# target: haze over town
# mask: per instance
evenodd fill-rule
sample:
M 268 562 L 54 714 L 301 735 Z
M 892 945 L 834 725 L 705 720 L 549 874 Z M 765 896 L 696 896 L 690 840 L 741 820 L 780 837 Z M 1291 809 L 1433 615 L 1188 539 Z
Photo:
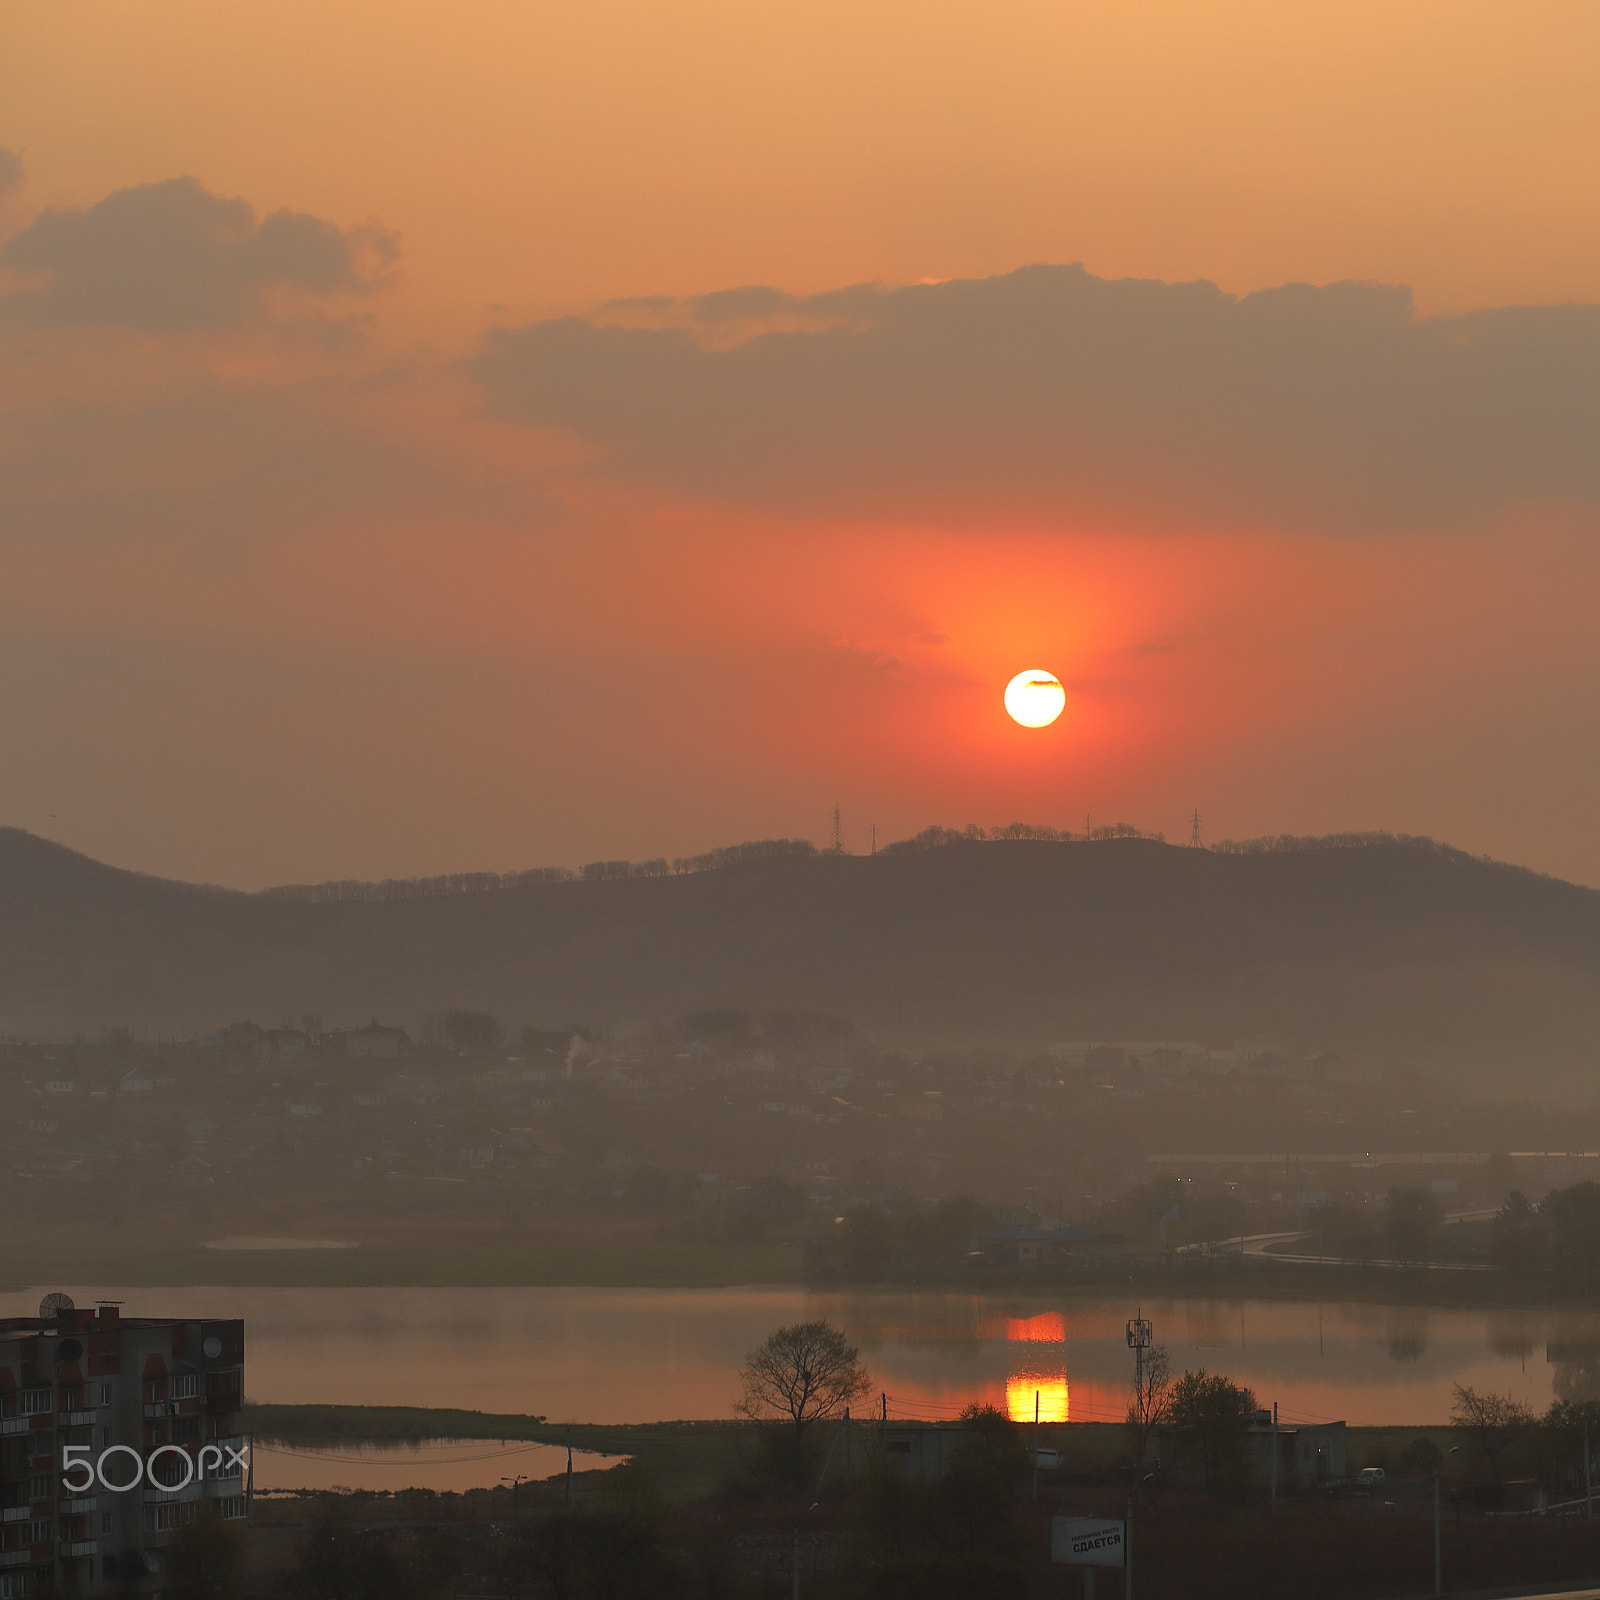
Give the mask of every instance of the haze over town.
M 1600 283 L 1600 10 L 1579 0 L 1305 0 L 473 1 L 447 8 L 283 0 L 11 0 L 0 34 L 0 1600 L 1042 1600 L 1108 1583 L 1143 1600 L 1371 1600 L 1600 1582 L 1600 743 Z

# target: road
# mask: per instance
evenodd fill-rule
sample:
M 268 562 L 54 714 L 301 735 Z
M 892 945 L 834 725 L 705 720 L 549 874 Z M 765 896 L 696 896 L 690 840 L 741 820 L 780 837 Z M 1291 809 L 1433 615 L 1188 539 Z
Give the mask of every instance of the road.
M 1264 1256 L 1277 1261 L 1326 1264 L 1339 1259 L 1326 1255 L 1296 1253 L 1278 1250 L 1271 1247 L 1314 1237 L 1315 1230 L 1299 1229 L 1242 1236 L 1236 1240 L 1218 1241 L 1214 1248 L 1224 1252 L 1241 1253 L 1248 1256 Z M 1485 1208 L 1448 1215 L 1444 1219 L 1446 1224 L 1487 1220 L 1496 1215 L 1496 1208 Z M 1431 1262 L 1413 1264 L 1430 1270 L 1451 1271 L 1486 1271 L 1488 1266 L 1478 1264 Z M 1389 1266 L 1406 1264 L 1374 1257 L 1368 1264 Z

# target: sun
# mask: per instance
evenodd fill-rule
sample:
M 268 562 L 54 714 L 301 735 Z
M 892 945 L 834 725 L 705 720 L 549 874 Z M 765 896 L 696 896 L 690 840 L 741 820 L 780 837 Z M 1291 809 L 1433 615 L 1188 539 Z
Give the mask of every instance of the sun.
M 1060 716 L 1065 706 L 1065 691 L 1059 680 L 1052 674 L 1041 669 L 1030 669 L 1017 674 L 1007 685 L 1004 695 L 1005 709 L 1015 721 L 1023 726 L 1033 728 L 1048 726 Z

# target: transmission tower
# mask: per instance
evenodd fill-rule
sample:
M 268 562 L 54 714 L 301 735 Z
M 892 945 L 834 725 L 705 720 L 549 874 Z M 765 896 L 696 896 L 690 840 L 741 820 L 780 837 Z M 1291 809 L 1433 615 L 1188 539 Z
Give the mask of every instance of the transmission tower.
M 833 834 L 831 850 L 835 855 L 842 855 L 844 851 L 842 836 L 841 815 L 839 805 L 837 801 L 832 813 L 832 826 Z
M 1194 848 L 1203 848 L 1201 831 L 1202 817 L 1196 808 L 1192 813 L 1190 846 Z

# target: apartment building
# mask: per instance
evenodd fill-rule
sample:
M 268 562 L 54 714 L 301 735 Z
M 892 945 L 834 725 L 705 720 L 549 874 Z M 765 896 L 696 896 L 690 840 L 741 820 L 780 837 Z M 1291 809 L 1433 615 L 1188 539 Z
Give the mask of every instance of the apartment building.
M 240 1426 L 244 1345 L 243 1320 L 205 1321 L 123 1316 L 115 1303 L 81 1311 L 59 1294 L 45 1297 L 38 1317 L 0 1318 L 0 1600 L 71 1591 L 84 1596 L 154 1594 L 164 1588 L 164 1549 L 208 1502 L 224 1519 L 241 1520 L 249 1513 L 248 1457 Z

